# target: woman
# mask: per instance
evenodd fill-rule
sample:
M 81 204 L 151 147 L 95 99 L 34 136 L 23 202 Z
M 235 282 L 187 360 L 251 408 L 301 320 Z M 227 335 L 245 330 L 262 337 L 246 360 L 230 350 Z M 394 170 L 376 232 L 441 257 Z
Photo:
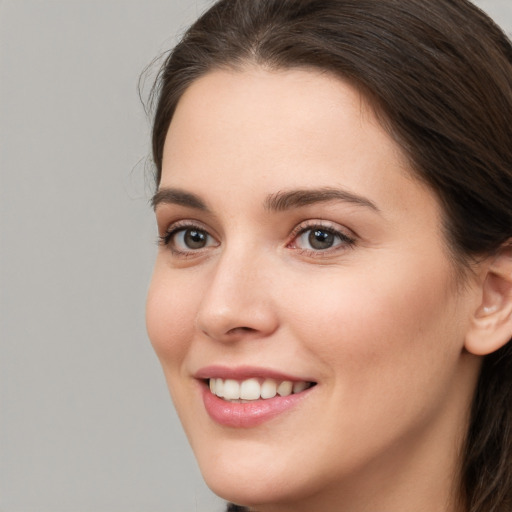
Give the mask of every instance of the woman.
M 174 402 L 207 484 L 223 498 L 255 511 L 444 511 L 512 511 L 512 144 L 512 48 L 506 37 L 482 12 L 465 0 L 220 0 L 194 24 L 167 59 L 160 75 L 152 141 L 158 189 L 153 200 L 161 241 L 147 304 L 148 333 L 163 367 Z

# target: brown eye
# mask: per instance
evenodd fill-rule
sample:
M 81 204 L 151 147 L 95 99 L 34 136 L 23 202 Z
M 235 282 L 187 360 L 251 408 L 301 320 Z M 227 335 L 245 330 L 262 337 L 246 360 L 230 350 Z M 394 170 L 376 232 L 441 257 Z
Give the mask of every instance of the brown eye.
M 319 227 L 315 227 L 305 230 L 297 237 L 297 246 L 302 249 L 306 249 L 318 251 L 326 250 L 341 244 L 342 240 L 341 235 L 327 229 Z
M 333 246 L 336 241 L 335 235 L 331 232 L 324 230 L 319 229 L 309 230 L 308 238 L 308 242 L 311 248 L 318 250 L 324 250 L 329 248 Z
M 326 251 L 330 249 L 339 247 L 342 248 L 343 246 L 348 247 L 354 245 L 354 240 L 342 232 L 322 226 L 313 226 L 302 229 L 297 236 L 293 245 L 294 247 L 302 250 L 318 252 L 321 251 Z
M 180 232 L 182 233 L 181 237 L 184 245 L 189 249 L 200 249 L 207 246 L 208 240 L 208 235 L 206 232 L 195 229 L 187 229 Z M 176 236 L 180 235 L 180 233 L 177 233 Z
M 200 250 L 209 247 L 218 245 L 217 241 L 206 231 L 195 227 L 190 227 L 186 228 L 179 228 L 167 234 L 163 239 L 163 243 L 170 246 L 172 250 L 178 253 L 183 252 L 185 253 Z

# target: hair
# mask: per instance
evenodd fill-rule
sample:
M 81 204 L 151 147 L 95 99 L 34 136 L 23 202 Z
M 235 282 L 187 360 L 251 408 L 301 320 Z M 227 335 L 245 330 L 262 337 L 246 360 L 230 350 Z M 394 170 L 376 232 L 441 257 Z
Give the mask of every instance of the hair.
M 442 206 L 444 233 L 457 268 L 465 273 L 477 257 L 492 255 L 512 238 L 512 44 L 490 17 L 466 0 L 294 0 L 219 0 L 195 22 L 163 63 L 152 94 L 157 98 L 152 137 L 157 186 L 160 181 L 165 138 L 180 97 L 195 80 L 215 69 L 242 69 L 250 63 L 274 70 L 295 68 L 318 69 L 335 75 L 355 86 L 369 102 L 382 125 L 407 156 L 414 174 L 436 192 Z M 512 347 L 512 342 L 484 358 L 472 408 L 460 470 L 460 493 L 462 505 L 468 512 L 500 512 L 512 510 Z M 229 510 L 247 510 L 231 503 Z

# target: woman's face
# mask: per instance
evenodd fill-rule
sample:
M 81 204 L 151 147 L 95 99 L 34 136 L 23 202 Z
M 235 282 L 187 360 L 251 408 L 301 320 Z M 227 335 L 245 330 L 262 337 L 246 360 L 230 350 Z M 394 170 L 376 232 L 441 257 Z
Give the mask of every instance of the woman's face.
M 221 496 L 263 510 L 287 510 L 286 505 L 320 503 L 335 503 L 341 491 L 347 504 L 355 496 L 375 499 L 383 511 L 383 492 L 393 492 L 395 482 L 434 486 L 428 471 L 433 468 L 446 484 L 453 467 L 478 366 L 462 349 L 470 318 L 479 301 L 475 285 L 458 286 L 442 233 L 439 206 L 433 193 L 413 177 L 400 150 L 381 127 L 357 90 L 330 75 L 308 70 L 274 71 L 249 68 L 239 72 L 215 71 L 196 81 L 181 98 L 165 141 L 162 180 L 154 203 L 161 241 L 147 304 L 147 322 L 150 339 L 162 364 L 174 402 L 207 483 Z

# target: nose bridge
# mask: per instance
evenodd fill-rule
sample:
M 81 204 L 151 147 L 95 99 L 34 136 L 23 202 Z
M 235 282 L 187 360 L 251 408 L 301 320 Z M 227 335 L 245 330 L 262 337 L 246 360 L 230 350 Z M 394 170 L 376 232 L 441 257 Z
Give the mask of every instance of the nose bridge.
M 268 266 L 265 261 L 264 254 L 256 248 L 251 248 L 243 244 L 239 244 L 226 248 L 212 265 L 208 283 L 197 314 L 197 327 L 213 339 L 226 340 L 237 338 L 242 334 L 256 336 L 264 336 L 270 334 L 276 327 L 277 319 L 272 305 L 271 294 L 268 284 Z

